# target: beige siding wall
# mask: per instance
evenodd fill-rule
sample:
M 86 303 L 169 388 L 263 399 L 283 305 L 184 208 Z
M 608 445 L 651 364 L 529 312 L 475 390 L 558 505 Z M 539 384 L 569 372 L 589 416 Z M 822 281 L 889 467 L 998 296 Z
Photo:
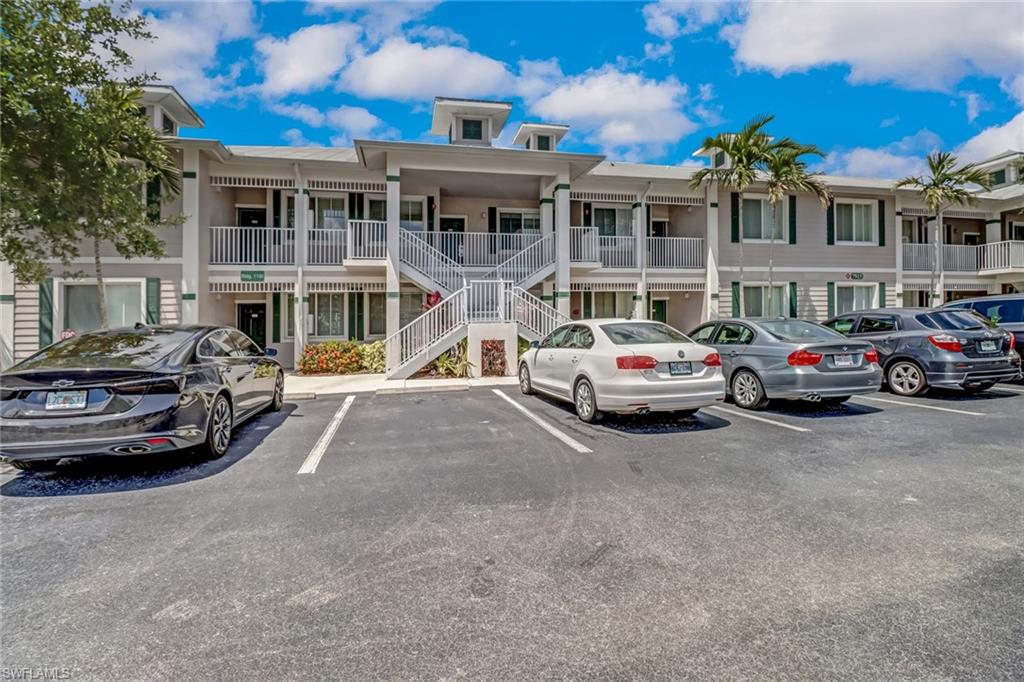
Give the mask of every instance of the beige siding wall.
M 701 314 L 704 292 L 663 292 L 651 291 L 651 299 L 667 298 L 666 311 L 666 320 L 669 325 L 685 333 L 689 332 L 701 322 Z
M 946 238 L 944 229 L 944 238 L 948 244 L 960 245 L 963 244 L 963 237 L 965 233 L 974 233 L 978 235 L 979 242 L 984 243 L 986 233 L 984 220 L 957 218 L 943 218 L 944 225 L 950 226 L 950 235 Z
M 13 352 L 15 362 L 22 360 L 38 350 L 39 318 L 39 286 L 34 284 L 29 286 L 19 286 L 15 287 Z
M 707 230 L 707 222 L 706 209 L 702 207 L 672 206 L 668 207 L 669 223 L 668 237 L 696 237 L 705 238 Z
M 828 283 L 832 282 L 837 286 L 850 285 L 867 285 L 885 283 L 885 306 L 900 306 L 900 301 L 896 294 L 896 275 L 865 273 L 863 280 L 847 280 L 844 272 L 784 272 L 776 273 L 774 282 L 788 288 L 790 282 L 796 283 L 797 297 L 797 317 L 818 322 L 828 319 Z M 738 280 L 738 273 L 733 272 L 723 277 L 720 283 L 720 313 L 723 317 L 732 315 L 732 283 Z M 744 279 L 748 286 L 766 284 L 767 278 L 764 272 L 753 275 L 748 273 Z
M 539 204 L 537 200 L 519 199 L 499 199 L 473 198 L 442 196 L 440 200 L 440 206 L 439 215 L 465 215 L 467 219 L 467 231 L 476 232 L 488 232 L 488 207 L 509 208 L 518 208 L 539 211 Z

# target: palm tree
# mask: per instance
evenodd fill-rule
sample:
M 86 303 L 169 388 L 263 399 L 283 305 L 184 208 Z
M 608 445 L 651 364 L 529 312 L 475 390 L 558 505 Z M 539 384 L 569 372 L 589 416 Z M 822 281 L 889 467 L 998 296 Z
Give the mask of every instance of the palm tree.
M 744 262 L 742 230 L 743 226 L 743 207 L 742 194 L 757 178 L 759 171 L 764 169 L 769 154 L 776 147 L 782 145 L 792 145 L 792 141 L 773 142 L 771 138 L 765 131 L 765 127 L 775 118 L 771 115 L 761 115 L 748 122 L 738 133 L 722 133 L 706 138 L 703 144 L 703 150 L 725 152 L 729 161 L 728 167 L 702 168 L 693 175 L 690 184 L 691 188 L 698 189 L 705 180 L 718 183 L 735 191 L 741 195 L 738 207 L 738 221 L 741 233 L 739 241 L 739 308 L 741 315 L 745 309 L 743 300 Z
M 808 171 L 806 162 L 800 159 L 804 156 L 816 156 L 823 159 L 823 154 L 816 146 L 800 144 L 788 139 L 784 139 L 772 146 L 765 164 L 765 176 L 766 191 L 771 209 L 772 227 L 769 245 L 768 314 L 771 314 L 774 292 L 773 254 L 775 242 L 775 228 L 778 212 L 778 205 L 789 193 L 802 192 L 813 194 L 819 201 L 823 208 L 827 208 L 832 198 L 831 192 L 822 180 L 819 174 Z
M 894 190 L 908 187 L 916 189 L 923 202 L 936 219 L 932 237 L 933 247 L 929 294 L 930 306 L 935 303 L 936 280 L 942 281 L 942 252 L 940 240 L 943 218 L 943 210 L 953 206 L 976 205 L 978 201 L 970 185 L 978 186 L 987 191 L 990 187 L 990 175 L 973 164 L 967 164 L 958 167 L 958 158 L 950 153 L 936 150 L 927 156 L 928 176 L 908 176 L 894 183 Z

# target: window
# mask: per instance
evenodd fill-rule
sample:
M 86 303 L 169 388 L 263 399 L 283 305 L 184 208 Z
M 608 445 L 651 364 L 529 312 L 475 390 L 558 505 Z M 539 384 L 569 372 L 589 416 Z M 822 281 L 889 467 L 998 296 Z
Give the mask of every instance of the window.
M 97 284 L 63 284 L 63 328 L 73 330 L 78 333 L 101 328 Z M 105 283 L 105 289 L 109 328 L 128 327 L 145 320 L 143 301 L 143 285 L 140 281 L 129 283 Z
M 744 196 L 743 201 L 743 239 L 747 241 L 768 240 L 772 239 L 772 212 L 770 204 L 766 198 Z M 783 240 L 784 205 L 780 204 L 776 207 L 774 219 L 774 239 Z
M 26 370 L 40 368 L 122 368 L 145 369 L 167 356 L 190 338 L 193 332 L 150 327 L 138 330 L 119 330 L 99 331 L 74 337 L 59 342 L 36 353 L 19 365 L 19 369 Z
M 294 294 L 285 294 L 284 299 L 285 336 L 290 338 L 295 336 L 295 298 Z
M 342 337 L 346 335 L 344 310 L 345 300 L 345 293 L 318 293 L 310 296 L 310 312 L 314 319 L 314 336 L 335 337 Z
M 400 293 L 400 326 L 404 326 L 415 319 L 423 313 L 423 295 L 420 293 Z
M 547 135 L 538 135 L 536 139 L 536 149 L 542 151 L 551 151 L 551 137 Z
M 197 349 L 197 353 L 200 357 L 209 358 L 221 358 L 230 357 L 235 354 L 235 346 L 230 342 L 227 330 L 217 330 L 206 337 L 199 345 Z
M 341 197 L 314 197 L 315 205 L 315 217 L 314 228 L 321 229 L 344 229 L 346 217 L 345 204 L 345 199 Z
M 1020 241 L 1024 240 L 1024 223 L 1018 222 L 1014 223 L 1011 223 L 1009 227 L 1009 239 L 1015 241 Z
M 854 317 L 841 317 L 843 318 L 838 318 L 826 323 L 826 326 L 842 334 L 848 334 L 852 331 L 856 318 Z
M 863 334 L 883 333 L 892 332 L 897 330 L 897 324 L 895 316 L 866 316 L 862 317 L 858 329 L 858 333 Z
M 422 231 L 424 228 L 424 203 L 422 199 L 417 199 L 413 200 L 400 200 L 400 226 L 405 229 L 418 230 Z
M 720 150 L 714 153 L 713 160 L 713 167 L 720 168 L 724 166 L 726 159 L 726 155 L 724 151 Z
M 254 357 L 263 355 L 262 351 L 254 342 L 241 332 L 232 330 L 229 333 L 230 340 L 237 350 L 236 355 L 244 357 Z
M 916 321 L 929 328 L 948 331 L 975 330 L 984 329 L 987 325 L 990 329 L 996 327 L 985 318 L 968 311 L 948 310 L 950 311 L 939 311 L 915 316 Z
M 716 336 L 714 343 L 721 345 L 745 345 L 749 344 L 753 341 L 754 335 L 753 331 L 744 325 L 733 323 L 727 323 L 722 325 Z
M 771 335 L 783 341 L 799 341 L 809 339 L 827 339 L 833 337 L 841 337 L 836 332 L 820 325 L 800 320 L 770 320 L 759 323 L 761 327 Z
M 539 212 L 529 212 L 513 210 L 500 210 L 498 218 L 499 225 L 498 226 L 499 232 L 503 234 L 516 234 L 523 233 L 538 234 L 540 231 L 540 216 Z
M 835 205 L 835 219 L 836 241 L 840 243 L 872 243 L 876 241 L 874 221 L 875 211 L 873 202 L 864 201 L 838 200 Z
M 176 125 L 173 119 L 169 117 L 164 113 L 162 120 L 162 131 L 165 135 L 172 136 L 176 135 Z
M 876 285 L 845 285 L 843 286 L 836 286 L 836 312 L 840 314 L 873 308 L 874 304 Z
M 989 184 L 994 187 L 1002 185 L 1006 183 L 1006 169 L 1004 168 L 990 173 L 989 178 Z
M 562 341 L 560 347 L 572 349 L 587 349 L 592 347 L 594 342 L 593 334 L 590 329 L 581 325 L 575 325 L 571 327 Z
M 571 328 L 571 325 L 566 325 L 555 330 L 539 343 L 541 348 L 558 348 Z
M 710 343 L 711 337 L 715 329 L 715 325 L 709 325 L 699 328 L 689 336 L 693 341 L 699 343 Z
M 773 287 L 772 299 L 769 306 L 769 286 L 744 286 L 743 290 L 744 300 L 744 317 L 781 317 L 785 308 L 785 286 L 778 285 Z
M 367 219 L 373 221 L 386 221 L 386 211 L 387 203 L 385 199 L 380 199 L 370 198 L 368 201 Z
M 974 310 L 985 316 L 997 324 L 1002 323 L 1020 323 L 1024 322 L 1024 299 L 1011 299 L 988 301 L 980 301 L 973 304 Z
M 593 292 L 593 297 L 592 316 L 595 318 L 612 318 L 616 317 L 616 296 L 615 292 Z
M 468 140 L 483 141 L 483 121 L 479 119 L 462 119 L 462 139 Z
M 524 213 L 522 217 L 522 229 L 523 233 L 534 234 L 540 234 L 540 217 L 539 213 Z
M 593 207 L 593 224 L 598 230 L 599 236 L 627 236 L 632 233 L 631 218 L 631 209 L 627 208 Z
M 631 322 L 602 325 L 601 328 L 612 342 L 617 345 L 676 343 L 687 343 L 691 340 L 680 332 L 665 324 L 646 322 Z
M 368 293 L 368 306 L 369 312 L 368 317 L 369 323 L 368 334 L 373 335 L 382 335 L 386 334 L 386 302 L 384 293 Z

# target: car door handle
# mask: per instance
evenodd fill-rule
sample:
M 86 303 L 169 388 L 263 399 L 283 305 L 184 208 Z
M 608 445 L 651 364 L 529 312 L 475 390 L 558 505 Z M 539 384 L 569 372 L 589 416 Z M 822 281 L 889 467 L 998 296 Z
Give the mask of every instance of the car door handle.
M 574 363 L 578 363 L 579 359 L 579 357 L 577 356 L 573 356 L 571 359 L 571 363 L 576 364 Z
M 728 350 L 728 355 L 733 356 L 739 355 L 737 350 L 730 350 L 729 352 Z

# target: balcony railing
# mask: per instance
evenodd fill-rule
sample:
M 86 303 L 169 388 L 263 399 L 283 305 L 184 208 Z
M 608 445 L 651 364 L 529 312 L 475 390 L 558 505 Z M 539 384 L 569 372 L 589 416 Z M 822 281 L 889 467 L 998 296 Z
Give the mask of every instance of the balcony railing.
M 487 266 L 492 267 L 499 265 L 512 256 L 540 240 L 541 235 L 536 233 L 522 233 L 512 234 L 477 232 L 418 232 L 417 234 L 429 244 L 459 264 L 469 267 Z
M 344 262 L 347 240 L 347 229 L 312 229 L 307 232 L 307 265 L 340 265 Z
M 632 236 L 599 236 L 598 241 L 601 265 L 606 268 L 636 268 L 636 239 Z
M 704 242 L 703 238 L 677 237 L 649 237 L 647 242 L 648 246 L 647 260 L 649 268 L 702 268 L 704 264 Z
M 984 271 L 999 270 L 1024 269 L 1024 241 L 1001 241 L 977 246 L 979 253 L 979 270 Z
M 387 256 L 387 247 L 386 243 L 387 229 L 387 223 L 383 221 L 351 220 L 347 222 L 345 258 L 355 260 L 384 260 Z
M 600 262 L 598 237 L 596 228 L 590 227 L 570 227 L 570 262 Z
M 289 265 L 295 263 L 295 230 L 290 228 L 241 227 L 215 226 L 210 228 L 211 242 L 210 263 L 232 265 Z
M 943 270 L 951 272 L 980 272 L 1015 269 L 1024 269 L 1024 241 L 1002 241 L 989 244 L 975 245 L 942 245 Z M 903 244 L 903 270 L 908 271 L 931 271 L 935 248 L 930 244 L 918 244 Z

